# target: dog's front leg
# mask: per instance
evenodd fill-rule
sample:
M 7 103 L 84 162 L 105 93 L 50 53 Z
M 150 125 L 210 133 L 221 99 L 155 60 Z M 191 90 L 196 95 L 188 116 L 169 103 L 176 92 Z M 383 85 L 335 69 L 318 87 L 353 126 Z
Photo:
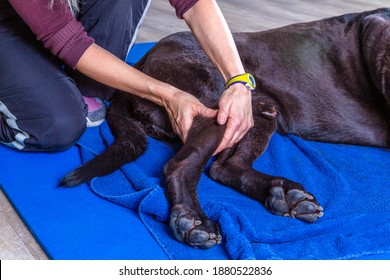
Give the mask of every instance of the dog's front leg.
M 201 175 L 207 163 L 220 143 L 226 128 L 217 124 L 215 120 L 200 118 L 196 118 L 192 127 L 187 141 L 179 151 L 164 167 L 165 184 L 167 188 L 167 194 L 169 202 L 171 206 L 170 225 L 176 238 L 180 241 L 201 248 L 210 248 L 221 242 L 221 236 L 219 226 L 210 220 L 203 212 L 200 206 L 197 195 L 197 186 Z

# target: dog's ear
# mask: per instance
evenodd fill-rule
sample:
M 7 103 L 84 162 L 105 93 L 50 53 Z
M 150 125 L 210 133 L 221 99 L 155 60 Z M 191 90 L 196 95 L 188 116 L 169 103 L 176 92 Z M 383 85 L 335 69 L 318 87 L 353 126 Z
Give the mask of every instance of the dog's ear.
M 390 12 L 383 12 L 366 16 L 363 20 L 362 25 L 362 48 L 364 59 L 373 82 L 379 91 L 380 91 L 387 102 L 388 106 L 390 106 Z

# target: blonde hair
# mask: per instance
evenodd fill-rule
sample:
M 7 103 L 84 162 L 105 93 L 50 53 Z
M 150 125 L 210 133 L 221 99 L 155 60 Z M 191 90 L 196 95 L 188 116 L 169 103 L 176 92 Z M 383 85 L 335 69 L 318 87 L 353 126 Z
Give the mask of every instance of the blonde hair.
M 76 0 L 66 0 L 66 1 L 72 13 L 73 14 L 75 15 L 80 11 L 78 3 L 80 1 Z M 55 2 L 56 1 L 65 1 L 65 0 L 49 0 L 49 8 L 52 8 Z

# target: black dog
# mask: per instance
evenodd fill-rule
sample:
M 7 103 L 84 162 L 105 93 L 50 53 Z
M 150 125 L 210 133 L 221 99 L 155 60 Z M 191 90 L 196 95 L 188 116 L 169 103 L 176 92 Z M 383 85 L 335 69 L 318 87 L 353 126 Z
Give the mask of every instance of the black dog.
M 253 169 L 252 164 L 264 151 L 272 134 L 276 131 L 283 134 L 294 134 L 308 140 L 382 147 L 390 147 L 390 8 L 356 14 L 350 14 L 308 23 L 298 24 L 258 33 L 236 33 L 234 37 L 246 70 L 255 76 L 258 86 L 253 97 L 253 112 L 255 125 L 241 141 L 233 147 L 220 153 L 208 172 L 212 178 L 245 194 L 261 203 L 274 214 L 297 218 L 307 222 L 313 222 L 323 215 L 323 210 L 312 194 L 307 193 L 301 185 L 284 178 L 266 175 Z M 200 175 L 222 139 L 225 129 L 212 119 L 196 118 L 187 141 L 173 158 L 165 166 L 164 173 L 168 199 L 171 206 L 170 226 L 178 240 L 197 247 L 210 248 L 221 241 L 221 234 L 218 226 L 206 217 L 199 204 L 196 191 Z M 104 153 L 66 176 L 61 184 L 68 186 L 74 186 L 98 176 L 111 173 L 122 165 L 139 157 L 146 149 L 146 135 L 165 140 L 177 140 L 165 110 L 152 103 L 125 93 L 118 92 L 112 101 L 108 115 L 108 121 L 116 140 Z M 151 76 L 176 86 L 196 96 L 208 107 L 216 108 L 219 95 L 224 91 L 224 81 L 190 33 L 178 33 L 161 40 L 135 67 Z

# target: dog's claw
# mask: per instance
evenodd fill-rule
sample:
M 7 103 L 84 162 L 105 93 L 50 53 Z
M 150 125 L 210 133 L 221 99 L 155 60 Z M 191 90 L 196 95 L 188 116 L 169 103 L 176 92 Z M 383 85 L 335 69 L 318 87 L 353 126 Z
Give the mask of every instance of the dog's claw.
M 312 200 L 314 199 L 314 196 L 310 195 L 311 194 L 306 193 L 306 198 Z
M 289 217 L 296 218 L 303 221 L 308 222 L 314 222 L 319 218 L 323 216 L 323 207 L 320 206 L 312 194 L 305 192 L 301 186 L 295 183 L 291 183 L 291 186 L 288 181 L 282 180 L 276 180 L 274 183 L 274 187 L 271 188 L 269 197 L 266 199 L 265 206 L 274 214 Z
M 196 211 L 182 205 L 177 205 L 172 208 L 170 220 L 170 225 L 177 240 L 186 243 L 195 247 L 207 249 L 221 243 L 222 237 L 220 233 L 219 226 L 215 224 L 210 220 L 206 217 L 203 218 L 199 217 L 205 215 L 200 215 Z

